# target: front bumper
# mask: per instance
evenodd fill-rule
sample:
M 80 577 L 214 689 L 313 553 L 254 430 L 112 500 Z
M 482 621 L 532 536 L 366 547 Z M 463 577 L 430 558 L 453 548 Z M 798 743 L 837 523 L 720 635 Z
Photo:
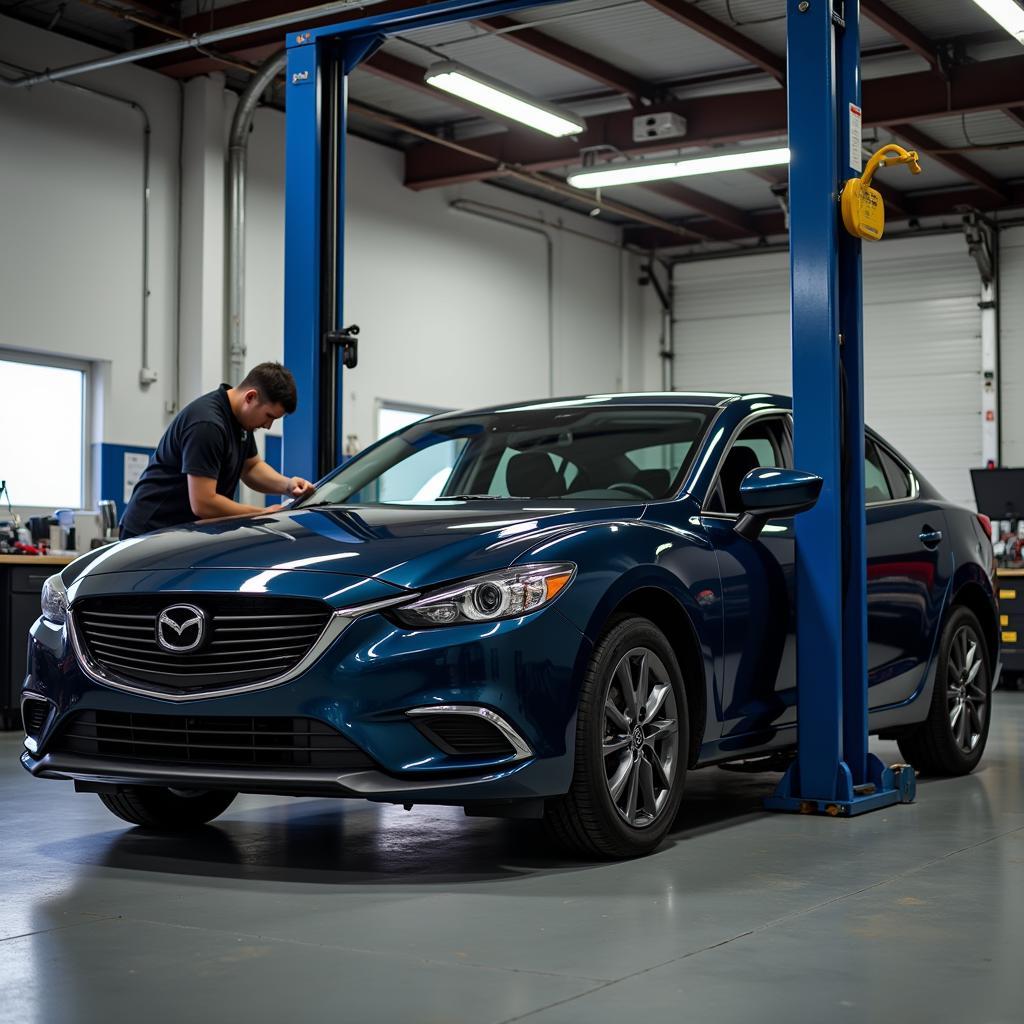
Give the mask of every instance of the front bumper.
M 376 612 L 355 619 L 303 674 L 275 687 L 178 703 L 157 696 L 125 692 L 90 676 L 79 663 L 65 630 L 39 619 L 31 631 L 26 692 L 46 699 L 54 710 L 21 759 L 24 767 L 39 778 L 73 779 L 96 785 L 159 785 L 186 788 L 228 788 L 246 792 L 354 797 L 393 802 L 459 803 L 544 797 L 564 793 L 570 784 L 578 688 L 591 645 L 553 606 L 522 618 L 491 624 L 421 631 L 404 630 Z M 61 751 L 54 741 L 69 716 L 82 710 L 181 716 L 296 716 L 324 721 L 368 755 L 380 770 L 343 771 L 300 767 L 265 768 L 216 766 L 104 757 Z M 412 709 L 450 704 L 489 708 L 503 717 L 528 744 L 531 756 L 514 760 L 460 757 L 439 749 L 415 724 Z

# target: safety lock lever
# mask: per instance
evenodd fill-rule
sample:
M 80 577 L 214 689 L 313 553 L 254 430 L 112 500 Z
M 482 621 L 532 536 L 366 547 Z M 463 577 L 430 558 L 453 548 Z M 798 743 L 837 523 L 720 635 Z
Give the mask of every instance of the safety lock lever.
M 841 212 L 844 225 L 849 233 L 855 237 L 868 240 L 878 240 L 882 238 L 885 224 L 884 203 L 881 194 L 870 185 L 873 177 L 879 168 L 901 163 L 909 164 L 911 173 L 918 174 L 922 171 L 917 151 L 909 151 L 898 145 L 890 143 L 878 150 L 869 160 L 862 175 L 858 178 L 851 178 L 846 181 L 841 192 Z
M 358 337 L 360 330 L 358 325 L 354 324 L 339 330 L 327 331 L 324 336 L 324 341 L 327 346 L 340 346 L 342 350 L 342 361 L 344 366 L 349 369 L 356 368 L 358 361 Z

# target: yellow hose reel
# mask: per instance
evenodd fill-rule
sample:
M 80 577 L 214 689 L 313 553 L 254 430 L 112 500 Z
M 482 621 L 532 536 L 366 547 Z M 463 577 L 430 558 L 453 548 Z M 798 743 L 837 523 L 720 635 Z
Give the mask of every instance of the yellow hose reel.
M 844 184 L 841 194 L 841 210 L 843 222 L 849 233 L 855 237 L 868 240 L 878 240 L 883 237 L 885 223 L 883 196 L 870 184 L 876 171 L 881 167 L 902 163 L 909 164 L 911 172 L 916 175 L 922 171 L 916 151 L 909 151 L 895 144 L 888 144 L 877 151 L 869 160 L 861 177 L 848 179 Z

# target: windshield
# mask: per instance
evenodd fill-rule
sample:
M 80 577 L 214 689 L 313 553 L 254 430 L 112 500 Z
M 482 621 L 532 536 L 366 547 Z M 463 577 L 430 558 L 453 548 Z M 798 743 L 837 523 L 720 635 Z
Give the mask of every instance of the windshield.
M 688 407 L 619 407 L 579 409 L 518 410 L 480 415 L 448 416 L 415 424 L 391 436 L 341 468 L 301 504 L 361 504 L 419 503 L 443 500 L 532 499 L 583 501 L 651 500 L 675 496 L 712 411 Z

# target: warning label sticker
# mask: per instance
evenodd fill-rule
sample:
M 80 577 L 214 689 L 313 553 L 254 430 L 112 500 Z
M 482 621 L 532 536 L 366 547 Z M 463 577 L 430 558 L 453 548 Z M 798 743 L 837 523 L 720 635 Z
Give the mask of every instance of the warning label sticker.
M 862 146 L 862 112 L 860 107 L 850 102 L 849 107 L 849 160 L 851 168 L 859 174 L 863 169 Z

